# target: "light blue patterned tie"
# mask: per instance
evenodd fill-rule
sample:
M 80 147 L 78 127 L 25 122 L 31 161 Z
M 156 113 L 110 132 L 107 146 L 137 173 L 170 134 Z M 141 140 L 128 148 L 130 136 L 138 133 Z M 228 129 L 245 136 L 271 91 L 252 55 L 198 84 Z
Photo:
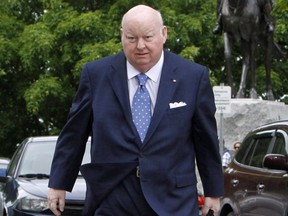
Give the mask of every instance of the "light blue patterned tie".
M 139 84 L 138 88 L 134 96 L 132 104 L 132 113 L 133 121 L 136 127 L 142 142 L 144 142 L 143 141 L 145 137 L 150 123 L 151 117 L 151 101 L 149 93 L 145 85 L 148 78 L 145 74 L 141 73 L 137 75 L 137 76 Z

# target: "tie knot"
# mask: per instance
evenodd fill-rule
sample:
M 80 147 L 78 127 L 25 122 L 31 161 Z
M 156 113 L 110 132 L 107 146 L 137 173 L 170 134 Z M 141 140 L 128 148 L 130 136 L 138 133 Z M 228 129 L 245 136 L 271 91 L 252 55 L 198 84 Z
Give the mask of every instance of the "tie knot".
M 147 75 L 146 75 L 142 73 L 141 73 L 137 75 L 138 81 L 140 86 L 145 86 L 146 82 L 148 78 Z

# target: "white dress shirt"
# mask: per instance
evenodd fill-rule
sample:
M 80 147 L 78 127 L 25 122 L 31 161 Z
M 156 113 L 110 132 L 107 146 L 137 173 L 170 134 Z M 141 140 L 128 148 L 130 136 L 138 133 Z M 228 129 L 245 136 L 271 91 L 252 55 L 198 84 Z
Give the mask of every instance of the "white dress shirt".
M 159 60 L 156 65 L 153 66 L 150 70 L 145 73 L 148 77 L 146 84 L 146 88 L 147 88 L 150 95 L 151 101 L 151 110 L 152 114 L 153 114 L 156 102 L 157 96 L 162 70 L 164 59 L 164 55 L 162 50 L 162 54 Z M 137 70 L 127 61 L 126 63 L 127 65 L 128 85 L 129 92 L 130 106 L 132 106 L 133 98 L 139 85 L 138 81 L 136 77 L 140 72 Z

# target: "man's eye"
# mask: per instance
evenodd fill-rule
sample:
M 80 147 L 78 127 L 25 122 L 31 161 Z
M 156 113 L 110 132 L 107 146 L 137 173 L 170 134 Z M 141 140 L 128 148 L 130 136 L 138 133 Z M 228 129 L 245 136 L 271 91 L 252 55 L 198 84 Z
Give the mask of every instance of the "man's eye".
M 127 38 L 128 40 L 133 42 L 134 40 L 135 42 L 136 38 L 131 36 L 127 36 Z
M 151 41 L 153 38 L 154 37 L 150 35 L 145 37 L 147 41 Z

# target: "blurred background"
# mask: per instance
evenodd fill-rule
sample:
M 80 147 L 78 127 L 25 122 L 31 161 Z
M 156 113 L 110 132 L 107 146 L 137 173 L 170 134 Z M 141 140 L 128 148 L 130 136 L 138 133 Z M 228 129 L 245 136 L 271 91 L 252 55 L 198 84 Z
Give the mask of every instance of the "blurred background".
M 219 36 L 212 35 L 212 31 L 216 21 L 217 0 L 149 0 L 143 1 L 135 0 L 15 0 L 1 0 L 0 5 L 0 123 L 0 157 L 10 157 L 14 151 L 17 143 L 22 141 L 25 137 L 41 135 L 58 135 L 66 120 L 70 105 L 77 88 L 80 73 L 85 62 L 90 61 L 114 54 L 122 50 L 119 31 L 122 16 L 128 9 L 137 4 L 146 4 L 160 10 L 168 29 L 168 40 L 164 48 L 191 60 L 207 66 L 210 70 L 210 77 L 213 85 L 227 84 L 226 80 L 224 56 L 223 35 Z M 288 0 L 274 0 L 272 15 L 276 20 L 274 40 L 279 45 L 283 52 L 287 53 L 288 47 Z M 279 59 L 273 58 L 272 75 L 272 80 L 275 99 L 288 104 L 288 59 L 284 57 Z M 265 71 L 260 47 L 257 57 L 257 88 L 261 98 L 265 91 Z M 242 59 L 237 43 L 233 50 L 233 65 L 235 84 L 240 82 Z

